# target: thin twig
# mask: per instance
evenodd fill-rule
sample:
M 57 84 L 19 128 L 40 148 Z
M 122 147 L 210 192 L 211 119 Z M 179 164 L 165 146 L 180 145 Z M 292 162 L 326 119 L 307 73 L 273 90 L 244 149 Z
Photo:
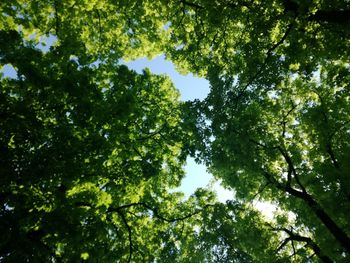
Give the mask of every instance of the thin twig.
M 133 250 L 132 233 L 131 227 L 129 225 L 126 219 L 124 214 L 120 211 L 116 211 L 120 216 L 122 219 L 122 220 L 128 231 L 129 248 L 129 255 L 127 261 L 129 263 L 131 262 Z

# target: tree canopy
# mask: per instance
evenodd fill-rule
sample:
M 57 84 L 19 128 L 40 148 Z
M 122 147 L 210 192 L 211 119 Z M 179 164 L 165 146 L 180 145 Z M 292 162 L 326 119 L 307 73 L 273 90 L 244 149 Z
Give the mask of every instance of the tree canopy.
M 13 67 L 17 77 L 1 76 L 0 109 L 0 219 L 1 225 L 0 262 L 320 262 L 348 262 L 350 255 L 350 116 L 350 53 L 350 5 L 343 1 L 256 0 L 218 1 L 199 0 L 133 1 L 43 1 L 5 0 L 0 3 L 0 67 Z M 179 94 L 169 77 L 154 75 L 148 69 L 138 74 L 120 62 L 146 56 L 150 58 L 162 53 L 174 63 L 180 72 L 190 72 L 208 79 L 212 89 L 204 101 L 179 102 Z M 217 202 L 215 194 L 206 189 L 200 189 L 185 201 L 182 193 L 171 190 L 179 185 L 184 175 L 183 166 L 188 155 L 206 164 L 211 173 L 235 194 L 233 199 L 224 204 Z M 275 204 L 276 211 L 270 220 L 265 217 L 253 206 L 257 201 Z

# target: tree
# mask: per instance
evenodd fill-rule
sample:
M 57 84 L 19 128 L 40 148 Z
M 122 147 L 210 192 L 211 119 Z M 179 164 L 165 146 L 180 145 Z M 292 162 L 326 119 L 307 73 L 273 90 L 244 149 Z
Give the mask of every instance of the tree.
M 344 48 L 350 37 L 347 29 L 349 8 L 348 4 L 338 1 L 327 2 L 323 1 L 305 2 L 293 1 L 213 1 L 182 1 L 178 9 L 183 15 L 172 20 L 172 25 L 183 28 L 172 31 L 171 39 L 178 46 L 169 49 L 168 54 L 181 68 L 204 75 L 211 82 L 211 91 L 206 101 L 190 103 L 186 109 L 194 134 L 190 152 L 207 163 L 214 175 L 235 191 L 237 199 L 247 203 L 257 199 L 273 202 L 286 212 L 291 211 L 297 219 L 291 221 L 291 216 L 278 216 L 271 226 L 271 231 L 283 232 L 287 237 L 281 244 L 279 251 L 292 241 L 306 244 L 319 259 L 328 262 L 332 260 L 339 262 L 346 261 L 349 255 L 350 237 L 348 221 L 349 202 L 348 193 L 349 179 L 347 175 L 349 111 L 348 93 L 349 77 L 349 54 Z M 293 246 L 288 249 L 297 254 Z
M 271 229 L 285 229 L 291 223 L 294 229 L 304 229 L 323 253 L 337 262 L 346 261 L 349 251 L 349 195 L 349 184 L 347 162 L 349 154 L 349 94 L 349 78 L 350 74 L 347 64 L 324 64 L 312 80 L 294 76 L 287 76 L 283 82 L 269 89 L 254 90 L 248 91 L 238 99 L 233 91 L 226 93 L 226 82 L 218 77 L 211 79 L 212 91 L 204 103 L 207 110 L 203 113 L 211 122 L 210 130 L 202 134 L 213 137 L 207 140 L 209 149 L 202 153 L 213 174 L 234 190 L 238 199 L 248 202 L 257 198 L 275 203 L 284 210 L 293 212 L 296 216 L 294 222 L 286 218 Z
M 296 0 L 238 1 L 177 0 L 171 1 L 18 1 L 3 1 L 0 5 L 0 65 L 12 65 L 17 71 L 17 79 L 1 78 L 1 196 L 1 220 L 5 235 L 0 244 L 1 259 L 5 261 L 33 260 L 40 258 L 55 262 L 61 261 L 98 260 L 185 262 L 236 261 L 258 262 L 277 261 L 302 261 L 347 262 L 350 253 L 348 160 L 349 156 L 349 49 L 349 5 L 341 1 L 300 1 Z M 178 95 L 166 77 L 153 75 L 147 71 L 139 75 L 118 64 L 119 60 L 146 56 L 151 57 L 163 51 L 182 71 L 204 76 L 211 82 L 211 91 L 206 101 L 178 104 Z M 236 202 L 212 205 L 214 198 L 211 192 L 200 190 L 186 202 L 181 202 L 180 194 L 168 192 L 170 188 L 178 185 L 183 175 L 181 167 L 187 154 L 191 154 L 207 164 L 213 174 L 236 192 Z M 273 202 L 278 206 L 278 212 L 270 223 L 250 207 L 257 200 Z M 44 43 L 49 38 L 49 51 L 38 50 Z
M 233 201 L 229 201 L 225 204 L 218 204 L 206 213 L 203 214 L 202 221 L 196 234 L 196 239 L 189 245 L 192 252 L 189 262 L 276 262 L 278 259 L 274 250 L 274 246 L 278 246 L 278 240 L 275 234 L 270 231 L 266 231 L 267 227 L 264 223 L 263 219 L 259 212 L 253 210 L 247 206 Z
M 274 82 L 286 72 L 297 72 L 305 74 L 311 74 L 322 60 L 348 60 L 349 54 L 345 47 L 349 37 L 349 5 L 343 1 L 308 1 L 286 0 L 252 1 L 217 1 L 198 0 L 194 1 L 172 1 L 173 5 L 169 8 L 172 30 L 170 35 L 172 47 L 168 50 L 169 57 L 177 63 L 180 68 L 185 69 L 205 75 L 208 70 L 213 66 L 217 73 L 228 78 L 238 76 L 240 89 L 254 84 L 263 85 L 269 85 Z M 329 41 L 329 39 L 336 39 L 336 41 Z
M 0 4 L 1 16 L 1 30 L 19 30 L 25 39 L 35 43 L 45 42 L 45 36 L 54 37 L 61 43 L 66 43 L 65 52 L 78 56 L 84 63 L 93 62 L 97 59 L 102 60 L 107 58 L 116 61 L 123 57 L 129 59 L 142 56 L 152 56 L 161 52 L 168 34 L 165 27 L 167 20 L 162 14 L 166 7 L 161 1 L 142 1 L 142 5 L 136 0 L 126 2 L 109 0 L 101 1 L 94 0 L 90 1 L 44 1 L 36 0 L 32 1 L 20 0 L 18 1 L 4 1 Z
M 181 233 L 191 231 L 191 226 L 186 223 L 186 219 L 199 213 L 201 206 L 195 203 L 200 199 L 190 200 L 186 203 L 181 202 L 181 193 L 169 193 L 169 189 L 178 186 L 183 174 L 182 167 L 184 160 L 181 143 L 184 134 L 179 128 L 180 118 L 178 92 L 167 77 L 153 75 L 148 70 L 139 75 L 124 66 L 114 63 L 84 64 L 77 58 L 65 53 L 66 49 L 64 44 L 53 47 L 50 52 L 44 53 L 23 40 L 18 31 L 0 31 L 1 46 L 0 57 L 2 65 L 12 65 L 17 73 L 17 78 L 1 77 L 1 208 L 0 215 L 2 234 L 0 246 L 1 261 L 8 262 L 36 261 L 69 262 L 82 260 L 111 262 L 117 260 L 124 262 L 139 261 L 152 261 L 161 254 L 169 240 L 181 242 Z M 208 195 L 202 194 L 201 199 L 206 200 Z

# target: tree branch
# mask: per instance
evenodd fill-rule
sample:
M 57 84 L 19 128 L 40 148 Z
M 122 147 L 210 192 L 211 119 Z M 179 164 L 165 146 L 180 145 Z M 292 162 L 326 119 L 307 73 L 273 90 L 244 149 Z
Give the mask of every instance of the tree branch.
M 289 241 L 291 241 L 291 238 L 289 237 L 287 238 L 286 238 L 276 250 L 277 254 L 284 246 L 286 246 Z
M 295 256 L 296 254 L 296 250 L 294 244 L 294 240 L 291 240 L 292 247 L 293 251 L 293 255 L 291 256 Z
M 108 208 L 107 212 L 117 212 L 130 207 L 137 206 L 142 206 L 148 210 L 152 211 L 153 215 L 157 218 L 167 222 L 170 223 L 172 223 L 178 221 L 182 221 L 195 215 L 198 214 L 204 210 L 198 210 L 194 212 L 181 217 L 175 218 L 167 218 L 162 215 L 159 213 L 157 208 L 154 208 L 147 204 L 143 202 L 139 202 L 137 203 L 132 203 L 125 205 L 124 205 L 117 207 L 112 207 Z M 205 208 L 211 205 L 206 205 L 204 208 Z
M 252 201 L 253 200 L 264 191 L 266 187 L 270 184 L 272 184 L 268 181 L 263 187 L 260 187 L 260 188 L 256 194 L 254 194 L 254 196 L 252 197 Z
M 250 78 L 248 82 L 239 92 L 235 99 L 237 100 L 241 97 L 242 97 L 245 91 L 258 77 L 266 68 L 265 66 L 270 58 L 271 58 L 273 51 L 277 49 L 286 39 L 291 31 L 293 27 L 293 23 L 290 23 L 287 28 L 286 32 L 284 34 L 281 39 L 268 49 L 266 53 L 266 57 L 264 61 L 261 65 L 257 72 Z
M 291 241 L 293 249 L 294 255 L 296 254 L 295 249 L 293 242 L 293 241 L 304 242 L 305 242 L 307 246 L 311 248 L 314 252 L 323 262 L 328 263 L 332 263 L 333 261 L 327 256 L 322 253 L 320 248 L 311 238 L 302 236 L 293 232 L 293 231 L 286 228 L 275 228 L 270 225 L 269 226 L 275 231 L 282 231 L 288 234 L 289 237 L 285 239 L 279 247 L 278 246 L 277 252 L 283 248 L 289 241 Z
M 293 176 L 303 193 L 306 193 L 306 190 L 299 179 L 299 177 L 294 166 L 292 159 L 286 150 L 284 150 L 281 146 L 277 146 L 277 148 L 280 152 L 284 158 L 288 165 L 288 171 L 287 186 L 290 187 L 291 187 L 292 173 L 293 175 Z
M 263 170 L 263 174 L 267 180 L 273 184 L 276 188 L 281 190 L 297 198 L 302 199 L 305 203 L 313 212 L 329 231 L 338 242 L 344 247 L 349 254 L 350 252 L 350 239 L 345 231 L 339 226 L 337 224 L 328 214 L 316 200 L 311 195 L 306 192 L 299 191 L 295 189 L 288 185 L 284 185 L 275 179 L 274 176 Z
M 284 115 L 283 114 L 283 119 L 281 123 L 283 127 L 282 130 L 283 128 L 282 133 L 282 137 L 285 138 L 286 129 L 286 125 L 287 123 L 286 118 L 294 111 L 297 106 L 298 105 L 294 105 L 294 104 L 291 100 L 291 105 L 292 105 L 291 109 Z
M 325 146 L 327 154 L 328 154 L 334 167 L 337 169 L 341 168 L 336 158 L 332 148 L 332 139 L 338 130 L 334 130 L 334 132 L 329 132 L 330 127 L 329 126 L 329 119 L 326 112 L 327 110 L 325 107 L 325 103 L 323 98 L 320 93 L 314 90 L 315 93 L 318 97 L 321 103 L 321 107 L 320 108 L 321 112 L 324 122 L 327 127 L 327 136 L 326 141 L 327 141 Z
M 57 0 L 54 1 L 55 19 L 55 28 L 56 36 L 58 36 L 60 28 L 60 23 L 58 11 L 58 5 Z
M 341 26 L 346 26 L 350 20 L 350 9 L 346 9 L 344 10 L 319 10 L 314 14 L 308 17 L 308 21 L 315 21 L 321 23 L 328 23 L 337 24 Z
M 99 31 L 99 38 L 101 44 L 102 42 L 102 32 L 101 21 L 101 17 L 98 9 L 94 10 L 96 11 L 98 17 Z
M 133 250 L 132 233 L 131 227 L 129 225 L 126 219 L 124 214 L 120 211 L 116 211 L 120 216 L 122 219 L 122 220 L 128 231 L 129 248 L 129 255 L 127 261 L 129 263 L 131 262 Z
M 267 57 L 265 61 L 271 56 L 273 51 L 279 47 L 286 39 L 291 31 L 293 27 L 293 23 L 290 23 L 287 28 L 287 29 L 281 39 L 277 42 L 271 47 L 268 50 L 266 54 L 267 54 Z
M 137 141 L 142 141 L 152 138 L 157 135 L 163 136 L 161 132 L 165 130 L 165 128 L 167 128 L 165 124 L 158 130 L 153 132 L 143 132 L 147 135 L 142 137 L 136 138 Z

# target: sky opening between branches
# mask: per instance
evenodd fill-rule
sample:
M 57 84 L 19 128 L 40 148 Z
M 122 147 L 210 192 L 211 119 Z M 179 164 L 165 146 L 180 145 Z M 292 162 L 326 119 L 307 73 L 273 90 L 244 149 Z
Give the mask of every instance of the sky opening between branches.
M 202 100 L 206 97 L 209 92 L 209 83 L 206 79 L 197 77 L 192 74 L 189 74 L 185 76 L 177 72 L 173 64 L 165 59 L 164 55 L 161 55 L 151 60 L 144 58 L 136 60 L 126 63 L 128 67 L 140 73 L 141 73 L 143 69 L 148 68 L 155 74 L 165 74 L 171 78 L 175 86 L 181 92 L 181 100 L 185 101 L 197 99 Z M 186 197 L 188 197 L 195 192 L 196 189 L 200 187 L 206 187 L 210 185 L 217 192 L 218 198 L 221 202 L 225 202 L 225 201 L 233 198 L 233 193 L 220 185 L 220 182 L 215 180 L 207 171 L 206 167 L 202 164 L 197 164 L 192 157 L 188 157 L 186 166 L 185 167 L 186 176 L 183 180 L 181 185 L 177 190 L 184 192 Z

